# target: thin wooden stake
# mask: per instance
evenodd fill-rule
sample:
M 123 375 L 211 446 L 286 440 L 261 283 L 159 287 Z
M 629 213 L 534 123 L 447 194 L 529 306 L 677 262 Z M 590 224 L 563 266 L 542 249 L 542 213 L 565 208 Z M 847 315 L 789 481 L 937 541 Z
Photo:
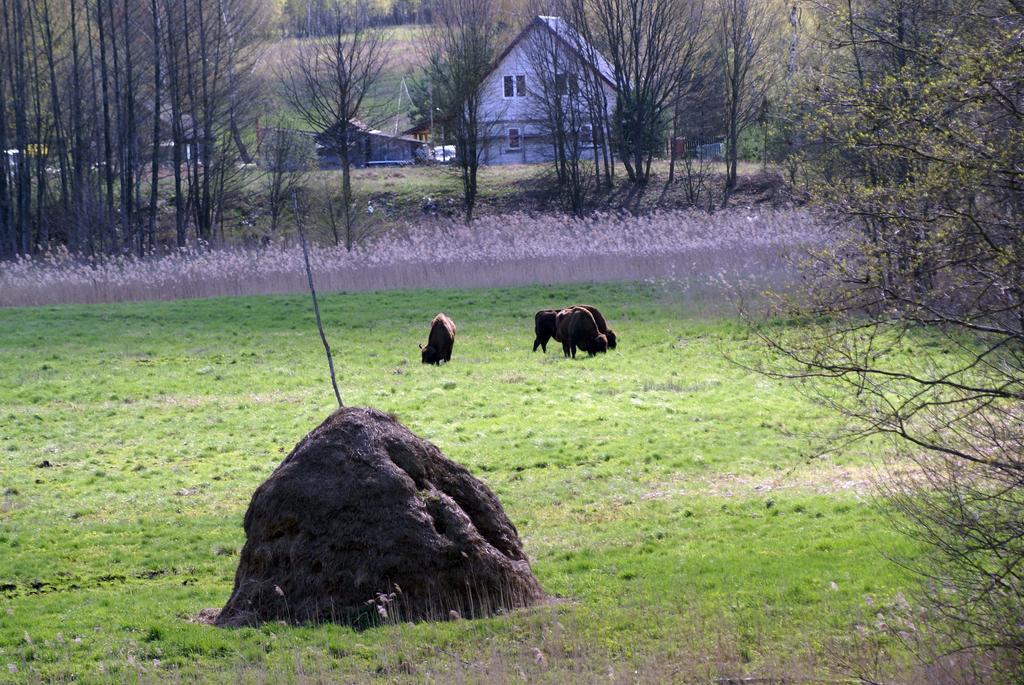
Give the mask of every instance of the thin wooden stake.
M 299 215 L 296 194 L 292 192 L 293 210 L 303 252 L 305 265 L 309 288 L 311 293 L 316 322 L 320 337 L 326 353 L 331 382 L 339 407 L 345 407 L 337 384 L 332 354 L 322 325 L 317 296 L 314 285 L 313 278 L 308 252 L 307 243 L 301 219 Z

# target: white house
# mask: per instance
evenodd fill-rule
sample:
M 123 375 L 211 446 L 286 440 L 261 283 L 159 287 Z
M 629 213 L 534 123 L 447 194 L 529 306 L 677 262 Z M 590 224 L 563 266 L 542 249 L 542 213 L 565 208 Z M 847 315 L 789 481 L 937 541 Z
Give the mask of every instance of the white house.
M 489 164 L 522 163 L 549 161 L 554 158 L 552 106 L 560 107 L 563 115 L 559 128 L 571 136 L 580 157 L 592 159 L 596 144 L 601 145 L 600 129 L 595 133 L 585 93 L 585 83 L 598 84 L 610 116 L 615 100 L 614 72 L 610 64 L 584 41 L 564 20 L 558 17 L 538 16 L 513 40 L 500 56 L 481 87 L 481 162 Z M 591 103 L 597 100 L 592 92 Z

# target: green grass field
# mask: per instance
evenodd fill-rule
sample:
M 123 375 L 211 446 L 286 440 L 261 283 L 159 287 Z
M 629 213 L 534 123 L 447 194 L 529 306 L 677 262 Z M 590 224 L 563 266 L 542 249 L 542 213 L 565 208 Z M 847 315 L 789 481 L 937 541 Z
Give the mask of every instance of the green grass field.
M 198 612 L 226 601 L 243 539 L 242 517 L 253 490 L 302 436 L 330 413 L 333 400 L 307 297 L 273 297 L 0 310 L 0 682 L 194 682 L 347 682 L 374 679 L 452 682 L 680 682 L 738 673 L 823 673 L 832 640 L 843 640 L 869 600 L 882 606 L 911 581 L 885 555 L 914 553 L 911 543 L 892 532 L 870 496 L 870 454 L 848 450 L 813 459 L 833 420 L 787 386 L 753 374 L 725 359 L 752 360 L 760 352 L 738 321 L 696 313 L 665 288 L 623 285 L 326 296 L 321 304 L 346 403 L 386 409 L 491 485 L 516 523 L 543 588 L 559 601 L 502 618 L 374 628 L 361 632 L 334 625 L 225 630 L 193 622 Z M 601 306 L 621 339 L 619 350 L 591 359 L 564 360 L 559 348 L 531 354 L 533 311 L 580 300 Z M 443 309 L 459 326 L 452 364 L 436 368 L 419 364 L 417 342 L 425 342 L 429 319 Z

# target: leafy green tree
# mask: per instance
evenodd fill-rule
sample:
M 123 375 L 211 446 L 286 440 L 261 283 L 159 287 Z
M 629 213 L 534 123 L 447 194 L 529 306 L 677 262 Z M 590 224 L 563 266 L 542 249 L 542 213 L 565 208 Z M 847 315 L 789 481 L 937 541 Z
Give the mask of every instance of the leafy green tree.
M 765 339 L 787 361 L 773 373 L 809 379 L 819 399 L 850 417 L 851 436 L 880 435 L 891 437 L 900 459 L 914 462 L 913 478 L 891 478 L 887 487 L 900 526 L 933 550 L 925 563 L 915 566 L 925 579 L 921 597 L 947 639 L 930 643 L 944 653 L 984 653 L 973 662 L 986 678 L 1015 683 L 1024 675 L 1024 430 L 1024 82 L 1024 5 L 1018 0 L 942 0 L 922 4 L 905 0 L 849 0 L 822 5 L 818 39 L 829 50 L 809 79 L 802 130 L 817 177 L 813 196 L 836 221 L 836 241 L 807 260 L 810 288 L 799 299 L 782 304 L 794 314 L 816 316 L 816 334 L 795 338 L 765 333 Z

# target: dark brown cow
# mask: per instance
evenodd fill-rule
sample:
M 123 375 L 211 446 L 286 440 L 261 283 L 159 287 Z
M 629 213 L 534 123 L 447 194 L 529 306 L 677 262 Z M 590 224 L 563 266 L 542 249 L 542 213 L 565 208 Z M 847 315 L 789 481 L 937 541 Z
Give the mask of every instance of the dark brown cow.
M 456 331 L 456 327 L 453 321 L 443 313 L 438 313 L 432 321 L 427 346 L 420 345 L 422 363 L 440 365 L 440 361 L 450 362 Z
M 591 356 L 608 351 L 608 338 L 599 332 L 594 318 L 590 311 L 581 307 L 574 307 L 562 310 L 556 316 L 556 339 L 562 343 L 564 356 L 575 358 L 577 348 L 586 352 Z
M 590 305 L 574 305 L 561 310 L 539 310 L 535 315 L 535 338 L 533 352 L 540 346 L 546 353 L 546 344 L 551 338 L 564 344 L 571 342 L 567 336 L 568 314 L 574 309 L 584 309 L 592 315 L 598 332 L 607 338 L 607 349 L 614 349 L 617 344 L 617 334 L 608 327 L 606 319 L 598 309 Z
M 556 321 L 555 332 L 552 337 L 558 342 L 562 343 L 564 355 L 569 357 L 569 345 L 568 328 L 569 320 L 573 311 L 572 308 L 566 308 L 559 311 L 556 315 Z
M 557 341 L 556 332 L 556 321 L 558 310 L 541 310 L 535 313 L 535 340 L 533 346 L 534 353 L 538 347 L 542 347 L 542 351 L 546 353 L 546 344 L 553 336 Z
M 592 315 L 597 326 L 598 331 L 606 336 L 609 349 L 615 349 L 617 344 L 617 337 L 614 331 L 607 325 L 607 321 L 602 314 L 597 308 L 590 305 L 573 305 L 572 308 L 582 308 L 588 310 Z

